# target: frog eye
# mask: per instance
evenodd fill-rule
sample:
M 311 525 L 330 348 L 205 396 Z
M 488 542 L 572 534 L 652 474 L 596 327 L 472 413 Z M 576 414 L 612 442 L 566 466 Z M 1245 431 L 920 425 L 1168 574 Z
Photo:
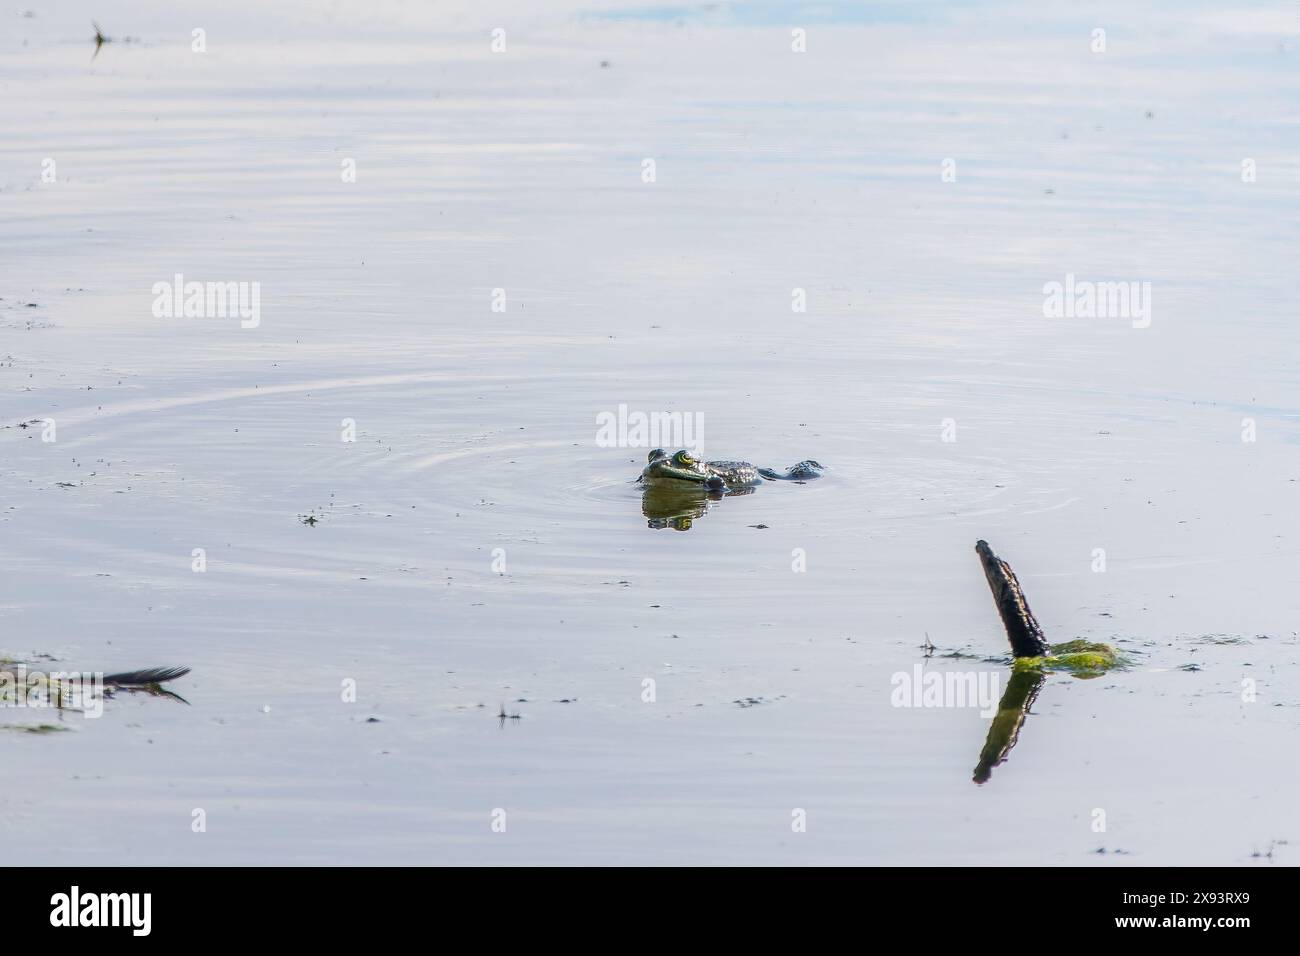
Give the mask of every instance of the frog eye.
M 667 452 L 661 448 L 657 448 L 650 451 L 648 455 L 648 463 L 652 463 L 663 458 L 667 457 Z
M 679 450 L 673 457 L 674 463 L 680 466 L 689 466 L 695 462 L 685 450 Z

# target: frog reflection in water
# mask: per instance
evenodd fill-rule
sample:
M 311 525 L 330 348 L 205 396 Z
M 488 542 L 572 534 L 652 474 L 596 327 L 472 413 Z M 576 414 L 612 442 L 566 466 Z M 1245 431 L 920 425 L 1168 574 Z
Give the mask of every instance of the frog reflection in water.
M 823 466 L 812 460 L 806 460 L 781 473 L 742 461 L 701 461 L 682 449 L 671 455 L 663 449 L 654 449 L 649 453 L 646 467 L 638 480 L 644 486 L 643 511 L 650 528 L 689 531 L 694 520 L 707 512 L 710 501 L 752 493 L 764 480 L 804 482 L 820 477 Z

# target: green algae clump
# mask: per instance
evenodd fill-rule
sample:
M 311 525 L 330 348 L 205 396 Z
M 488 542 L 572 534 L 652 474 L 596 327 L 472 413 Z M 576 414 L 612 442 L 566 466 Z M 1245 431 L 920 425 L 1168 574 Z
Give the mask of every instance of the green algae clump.
M 1124 666 L 1124 661 L 1112 646 L 1102 643 L 1095 643 L 1082 640 L 1075 640 L 1051 646 L 1049 655 L 1032 657 L 1019 657 L 1014 660 L 1013 667 L 1015 671 L 1067 672 L 1080 679 L 1088 679 L 1098 677 L 1114 668 Z

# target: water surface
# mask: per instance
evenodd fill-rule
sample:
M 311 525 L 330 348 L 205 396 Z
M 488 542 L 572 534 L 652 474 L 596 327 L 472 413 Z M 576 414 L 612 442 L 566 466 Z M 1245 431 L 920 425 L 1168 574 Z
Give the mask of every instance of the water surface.
M 200 22 L 172 5 L 134 0 L 111 13 L 80 2 L 8 18 L 0 36 L 0 425 L 53 418 L 56 442 L 34 429 L 0 429 L 0 654 L 108 670 L 184 662 L 187 706 L 128 696 L 58 735 L 3 734 L 11 783 L 0 794 L 0 827 L 13 857 L 51 863 L 1244 863 L 1295 831 L 1300 672 L 1293 579 L 1300 547 L 1300 434 L 1295 329 L 1300 25 L 1284 3 L 1227 14 L 1208 6 L 1108 4 L 1086 13 L 1026 4 L 546 4 L 228 4 Z M 971 780 L 989 724 L 976 708 L 893 708 L 891 677 L 913 670 L 1005 673 L 1006 645 L 972 546 L 981 537 L 1013 563 L 1050 638 L 1115 642 L 1134 666 L 1093 681 L 1049 677 L 1010 757 L 982 787 Z M 687 531 L 649 528 L 635 479 L 647 449 L 600 447 L 595 419 L 619 406 L 701 416 L 707 454 L 781 468 L 810 456 L 829 466 L 825 479 L 716 501 Z M 1067 276 L 1152 283 L 1152 321 L 1044 318 L 1042 287 Z M 151 286 L 173 277 L 261 283 L 261 321 L 155 318 Z M 6 729 L 50 721 L 49 712 L 3 712 Z M 91 16 L 116 40 L 92 55 Z M 791 53 L 792 28 L 807 28 L 808 52 Z M 1088 50 L 1096 26 L 1108 29 L 1105 54 Z

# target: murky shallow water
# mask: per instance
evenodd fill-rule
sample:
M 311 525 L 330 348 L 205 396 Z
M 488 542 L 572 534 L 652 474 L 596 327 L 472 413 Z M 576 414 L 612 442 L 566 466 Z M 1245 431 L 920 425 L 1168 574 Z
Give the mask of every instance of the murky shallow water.
M 12 18 L 0 35 L 0 86 L 8 130 L 0 145 L 0 424 L 53 418 L 57 442 L 32 429 L 0 429 L 0 653 L 107 669 L 185 662 L 188 706 L 125 697 L 59 735 L 3 734 L 12 784 L 0 792 L 5 847 L 42 862 L 235 862 L 1246 863 L 1276 840 L 1294 840 L 1300 660 L 1293 592 L 1300 476 L 1295 317 L 1297 25 L 1280 4 L 1237 17 L 1113 6 L 1082 22 L 1028 18 L 1023 8 L 730 6 L 702 14 L 606 4 L 563 10 L 305 3 L 272 13 L 237 3 L 202 25 L 162 4 L 132 3 L 104 31 L 140 37 L 89 54 L 90 7 Z M 1005 642 L 972 548 L 982 536 L 1014 564 L 1050 637 L 1115 641 L 1134 665 L 1095 681 L 1050 677 L 1009 759 L 982 788 L 970 782 L 989 725 L 976 708 L 894 708 L 891 677 L 925 668 L 1004 675 Z M 648 528 L 635 478 L 646 449 L 599 447 L 595 420 L 619 407 L 702 416 L 706 453 L 782 468 L 809 456 L 829 466 L 825 479 L 718 501 L 685 532 Z M 1066 275 L 1153 283 L 1153 322 L 1042 318 L 1042 286 Z M 261 321 L 154 318 L 150 288 L 180 272 L 189 278 L 261 282 Z M 1094 19 L 1109 26 L 1108 53 L 1087 52 Z M 809 53 L 791 55 L 789 27 L 808 23 Z M 49 713 L 11 710 L 6 728 L 49 721 Z M 193 27 L 207 29 L 208 53 L 189 51 Z M 507 29 L 507 53 L 488 49 L 495 26 Z M 1241 158 L 1257 160 L 1258 181 L 1241 182 Z M 793 288 L 807 290 L 808 312 L 791 313 Z

